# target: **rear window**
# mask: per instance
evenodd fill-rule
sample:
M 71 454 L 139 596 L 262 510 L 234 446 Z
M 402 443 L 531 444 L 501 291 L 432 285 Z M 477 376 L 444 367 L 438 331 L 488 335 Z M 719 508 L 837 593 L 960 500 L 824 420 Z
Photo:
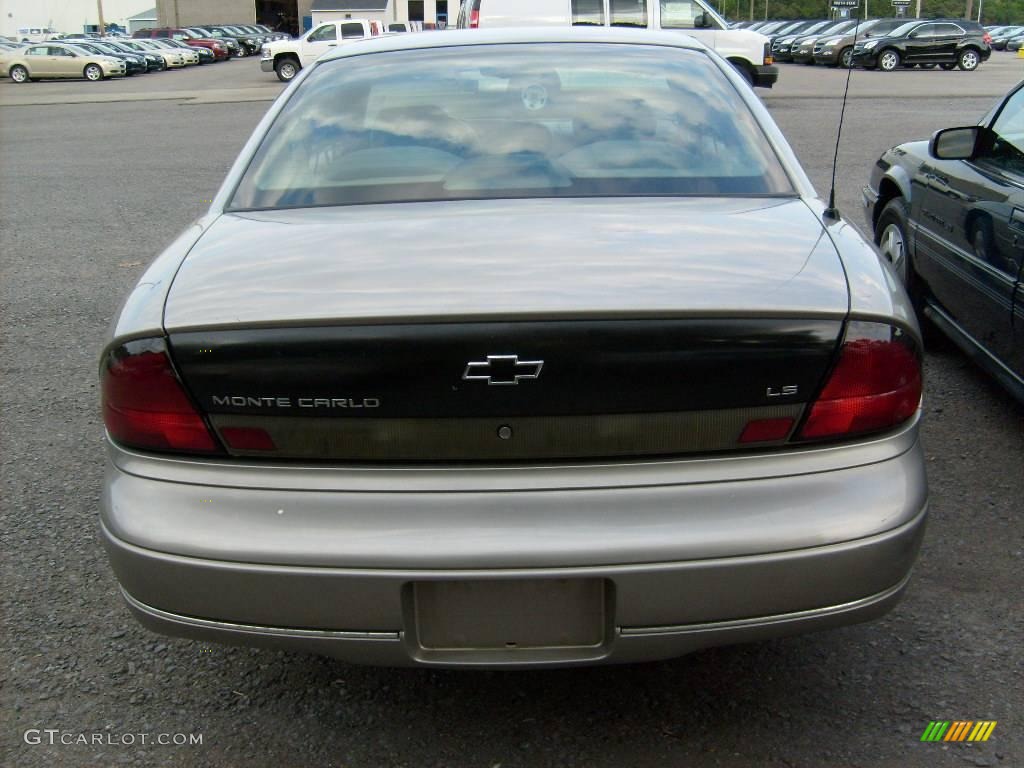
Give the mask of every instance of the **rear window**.
M 235 191 L 230 207 L 235 210 L 455 199 L 656 195 L 760 195 L 793 194 L 783 168 L 735 87 L 706 53 L 656 46 L 579 43 L 478 46 L 384 53 L 344 58 L 317 65 L 276 118 Z

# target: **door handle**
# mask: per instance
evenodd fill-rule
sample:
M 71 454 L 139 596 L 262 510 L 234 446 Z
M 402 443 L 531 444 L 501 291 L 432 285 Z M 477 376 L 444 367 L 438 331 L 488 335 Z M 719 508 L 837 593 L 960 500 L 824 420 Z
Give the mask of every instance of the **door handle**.
M 335 43 L 330 43 L 329 42 L 328 47 L 336 47 L 337 44 Z

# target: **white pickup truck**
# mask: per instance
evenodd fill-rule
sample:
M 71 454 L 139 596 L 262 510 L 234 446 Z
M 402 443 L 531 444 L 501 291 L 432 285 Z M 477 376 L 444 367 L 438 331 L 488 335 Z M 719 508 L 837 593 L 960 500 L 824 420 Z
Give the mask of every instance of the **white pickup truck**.
M 303 67 L 308 66 L 320 56 L 339 45 L 380 35 L 384 32 L 382 22 L 365 19 L 345 19 L 320 24 L 298 38 L 270 42 L 263 45 L 261 49 L 261 69 L 265 72 L 275 72 L 280 80 L 286 82 L 291 81 Z

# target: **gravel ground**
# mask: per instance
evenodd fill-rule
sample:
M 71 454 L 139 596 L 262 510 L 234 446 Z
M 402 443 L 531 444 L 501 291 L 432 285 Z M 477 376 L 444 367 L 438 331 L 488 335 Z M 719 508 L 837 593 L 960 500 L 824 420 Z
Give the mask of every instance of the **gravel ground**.
M 101 426 L 97 411 L 96 361 L 104 327 L 148 260 L 203 209 L 266 103 L 187 105 L 165 102 L 0 107 L 0 430 L 3 653 L 0 766 L 396 766 L 843 766 L 1024 766 L 1024 612 L 1020 609 L 1024 564 L 1024 411 L 948 344 L 938 343 L 927 353 L 925 437 L 932 494 L 932 516 L 914 581 L 904 602 L 882 621 L 798 638 L 705 651 L 675 661 L 624 667 L 519 673 L 371 669 L 315 657 L 201 644 L 151 635 L 130 620 L 98 542 L 96 519 L 102 464 Z M 841 158 L 839 206 L 859 224 L 858 189 L 882 148 L 945 126 L 969 123 L 991 106 L 991 96 L 972 97 L 969 80 L 940 79 L 913 102 L 864 96 L 850 109 Z M 786 89 L 765 98 L 821 191 L 826 189 L 838 103 L 833 97 L 803 98 L 790 78 Z M 986 744 L 921 744 L 919 735 L 932 719 L 996 719 L 1000 723 Z M 200 734 L 202 745 L 141 745 L 141 734 Z M 33 729 L 58 729 L 66 740 L 104 743 L 30 744 Z M 837 73 L 788 68 L 811 81 Z

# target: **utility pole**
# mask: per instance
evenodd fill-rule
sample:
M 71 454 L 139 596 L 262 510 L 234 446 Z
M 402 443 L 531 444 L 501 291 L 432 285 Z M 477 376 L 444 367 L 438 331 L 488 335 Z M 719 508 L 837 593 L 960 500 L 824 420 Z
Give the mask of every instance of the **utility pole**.
M 103 12 L 103 7 L 102 0 L 97 0 L 98 18 L 98 26 L 97 30 L 102 37 L 105 33 L 105 24 Z
M 971 19 L 973 15 L 973 0 L 966 0 L 966 9 L 964 17 L 966 19 Z
M 750 20 L 753 21 L 754 19 L 754 0 L 750 0 Z
M 917 0 L 916 7 L 916 18 L 920 18 L 921 16 L 921 8 L 922 0 Z
M 983 6 L 984 0 L 979 0 L 979 7 L 977 20 L 980 25 L 982 21 L 983 10 Z

